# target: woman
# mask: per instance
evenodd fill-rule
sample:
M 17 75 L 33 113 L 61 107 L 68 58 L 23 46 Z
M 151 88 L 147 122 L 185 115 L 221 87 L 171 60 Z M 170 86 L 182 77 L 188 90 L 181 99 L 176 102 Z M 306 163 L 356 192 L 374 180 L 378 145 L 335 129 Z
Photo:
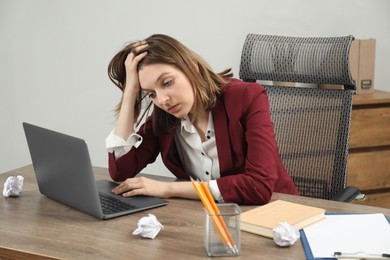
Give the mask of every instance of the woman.
M 153 162 L 160 153 L 165 166 L 179 179 L 189 180 L 190 176 L 207 182 L 214 198 L 219 202 L 229 202 L 241 204 L 268 204 L 273 191 L 298 195 L 296 187 L 284 168 L 279 156 L 273 130 L 266 91 L 258 83 L 247 83 L 231 77 L 230 69 L 215 74 L 204 60 L 175 39 L 165 35 L 152 35 L 143 41 L 130 44 L 113 57 L 108 68 L 109 76 L 113 83 L 123 91 L 123 96 L 117 107 L 118 118 L 115 128 L 106 139 L 106 145 L 109 152 L 109 171 L 113 180 L 123 182 L 112 191 L 123 196 L 148 195 L 164 198 L 175 197 L 198 199 L 197 195 L 190 181 L 176 182 L 162 182 L 142 177 L 133 177 L 149 164 Z M 154 111 L 137 133 L 134 132 L 134 125 L 140 114 L 141 102 L 145 96 L 151 99 L 154 105 Z

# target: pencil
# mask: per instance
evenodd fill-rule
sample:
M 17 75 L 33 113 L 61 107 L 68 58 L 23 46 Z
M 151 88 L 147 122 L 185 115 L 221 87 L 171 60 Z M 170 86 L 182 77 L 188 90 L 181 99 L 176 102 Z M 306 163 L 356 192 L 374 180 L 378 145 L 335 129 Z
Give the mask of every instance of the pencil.
M 237 253 L 238 251 L 237 247 L 231 243 L 231 236 L 227 229 L 227 228 L 221 216 L 216 216 L 216 214 L 220 214 L 215 212 L 215 208 L 219 211 L 217 207 L 212 205 L 215 204 L 214 199 L 210 200 L 208 196 L 206 195 L 208 190 L 207 186 L 206 185 L 207 191 L 205 192 L 199 183 L 195 181 L 191 177 L 191 181 L 196 191 L 204 206 L 210 215 L 217 231 L 218 232 L 223 243 L 225 247 L 229 248 L 233 253 Z
M 213 196 L 212 196 L 207 184 L 207 183 L 201 181 L 200 184 L 210 203 L 222 226 L 222 227 L 228 238 L 228 240 L 232 246 L 234 250 L 234 253 L 238 253 L 238 249 L 233 238 L 230 233 L 227 227 L 225 222 L 224 222 L 223 218 L 220 214 L 219 208 L 218 207 L 214 200 Z

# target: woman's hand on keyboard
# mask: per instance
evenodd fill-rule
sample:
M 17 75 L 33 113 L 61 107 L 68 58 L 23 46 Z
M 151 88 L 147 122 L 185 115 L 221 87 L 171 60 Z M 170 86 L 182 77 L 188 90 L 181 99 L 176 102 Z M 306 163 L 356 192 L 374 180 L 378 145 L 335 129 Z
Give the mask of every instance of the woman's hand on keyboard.
M 133 178 L 129 178 L 124 181 L 111 191 L 115 194 L 122 194 L 122 196 L 127 197 L 138 195 L 154 196 L 156 197 L 165 198 L 178 197 L 192 199 L 199 199 L 193 187 L 192 186 L 191 182 L 169 182 L 159 181 L 151 179 L 144 177 L 135 177 Z

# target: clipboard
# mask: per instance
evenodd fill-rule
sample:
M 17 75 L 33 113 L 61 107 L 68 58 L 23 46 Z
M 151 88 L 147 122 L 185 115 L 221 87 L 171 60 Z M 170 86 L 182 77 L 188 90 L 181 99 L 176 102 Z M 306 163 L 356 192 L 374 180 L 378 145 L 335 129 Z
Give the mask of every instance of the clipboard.
M 300 232 L 300 238 L 303 249 L 307 260 L 331 260 L 344 259 L 342 258 L 335 258 L 337 257 L 329 258 L 330 257 L 324 258 L 316 258 L 314 257 L 308 240 L 304 231 L 304 229 L 302 229 L 298 232 Z M 350 259 L 390 259 L 387 255 L 384 257 L 379 257 L 381 256 L 375 257 L 365 257 L 358 254 L 357 255 L 348 257 L 349 260 Z M 363 213 L 325 213 L 325 215 L 350 215 L 348 214 L 354 215 L 365 214 Z M 390 225 L 390 220 L 386 215 L 385 217 Z M 386 253 L 390 253 L 390 252 L 383 252 Z M 347 258 L 343 258 L 346 259 L 348 259 Z

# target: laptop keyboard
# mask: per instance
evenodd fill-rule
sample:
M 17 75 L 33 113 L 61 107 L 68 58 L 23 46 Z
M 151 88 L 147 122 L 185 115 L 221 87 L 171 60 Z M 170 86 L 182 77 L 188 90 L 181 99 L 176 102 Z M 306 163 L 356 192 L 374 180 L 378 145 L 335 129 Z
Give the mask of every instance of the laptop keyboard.
M 124 202 L 114 198 L 103 194 L 99 194 L 99 197 L 101 202 L 103 213 L 104 214 L 110 214 L 128 210 L 134 209 L 137 207 L 129 203 Z

